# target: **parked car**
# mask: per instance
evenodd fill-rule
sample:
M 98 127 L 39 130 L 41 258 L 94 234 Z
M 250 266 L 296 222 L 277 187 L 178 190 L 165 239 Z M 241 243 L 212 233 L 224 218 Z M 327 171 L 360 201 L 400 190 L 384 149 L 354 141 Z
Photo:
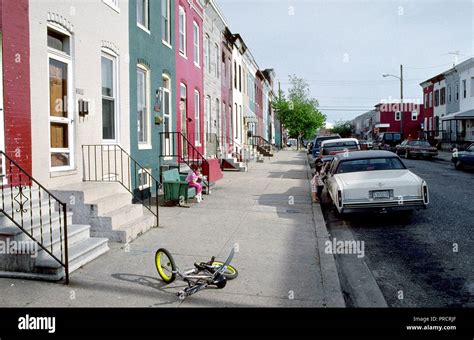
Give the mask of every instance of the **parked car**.
M 319 158 L 321 158 L 323 162 L 331 161 L 335 154 L 355 151 L 359 151 L 360 149 L 359 143 L 357 139 L 353 138 L 341 138 L 339 139 L 334 139 L 326 140 L 321 142 Z
M 399 157 L 391 152 L 370 150 L 372 151 L 355 151 L 345 155 L 337 153 L 329 166 L 324 180 L 329 194 L 338 212 L 345 213 L 368 211 L 386 212 L 392 210 L 409 210 L 425 208 L 429 205 L 429 196 L 427 183 L 421 178 L 407 169 Z
M 452 158 L 452 162 L 453 162 L 456 169 L 470 168 L 474 168 L 474 143 L 471 144 L 471 145 L 467 147 L 464 151 L 460 151 L 454 150 Z
M 293 138 L 289 138 L 287 141 L 287 146 L 290 147 L 295 146 L 296 148 L 297 144 L 297 139 Z
M 390 151 L 395 152 L 396 145 L 400 144 L 402 137 L 401 133 L 397 132 L 384 132 L 379 134 L 373 146 L 373 149 L 378 150 L 386 150 Z
M 425 140 L 404 140 L 401 144 L 396 146 L 395 153 L 403 156 L 407 159 L 411 157 L 422 157 L 431 158 L 438 155 L 438 151 L 435 147 L 431 146 L 429 142 Z
M 338 134 L 334 134 L 336 135 L 321 136 L 317 136 L 313 142 L 312 156 L 315 158 L 316 158 L 319 156 L 320 150 L 319 150 L 321 142 L 326 140 L 335 139 L 339 139 L 342 137 Z

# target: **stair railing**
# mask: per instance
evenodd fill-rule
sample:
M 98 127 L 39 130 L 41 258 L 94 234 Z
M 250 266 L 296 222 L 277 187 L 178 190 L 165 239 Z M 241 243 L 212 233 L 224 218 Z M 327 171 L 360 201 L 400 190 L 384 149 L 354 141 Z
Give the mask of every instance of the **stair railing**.
M 53 194 L 49 191 L 3 151 L 0 151 L 1 161 L 0 181 L 1 189 L 1 213 L 17 227 L 40 248 L 61 265 L 64 269 L 65 284 L 69 284 L 68 232 L 67 206 Z M 32 251 L 37 255 L 38 249 L 28 249 Z
M 177 159 L 178 161 L 186 164 L 190 169 L 194 165 L 208 169 L 207 179 L 203 180 L 204 185 L 209 189 L 212 181 L 209 163 L 207 160 L 188 139 L 182 132 L 160 132 L 160 159 L 173 158 Z
M 110 145 L 82 145 L 83 169 L 83 182 L 116 182 L 122 185 L 133 197 L 133 203 L 139 202 L 156 217 L 156 227 L 159 227 L 159 190 L 162 184 L 152 174 L 150 170 L 141 165 L 127 152 L 119 145 L 114 144 Z M 153 193 L 155 197 L 153 200 Z

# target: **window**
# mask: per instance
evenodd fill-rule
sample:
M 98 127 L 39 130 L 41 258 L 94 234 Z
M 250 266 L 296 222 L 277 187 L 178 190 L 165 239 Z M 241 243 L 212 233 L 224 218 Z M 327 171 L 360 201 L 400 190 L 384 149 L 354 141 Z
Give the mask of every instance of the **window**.
M 161 10 L 162 16 L 161 20 L 162 32 L 162 41 L 166 44 L 170 46 L 171 46 L 171 23 L 170 18 L 171 12 L 170 7 L 170 0 L 162 0 L 161 3 Z
M 73 112 L 73 106 L 72 80 L 72 59 L 70 55 L 70 36 L 64 33 L 48 28 L 47 33 L 47 43 L 49 50 L 48 56 L 49 78 L 49 94 L 50 110 L 49 114 L 50 134 L 50 161 L 51 169 L 56 171 L 61 170 L 67 170 L 73 168 L 73 150 L 72 146 L 73 140 L 72 124 Z
M 412 121 L 416 121 L 418 118 L 418 112 L 417 110 L 413 110 L 411 113 L 411 119 Z
M 470 84 L 470 96 L 473 97 L 474 97 L 474 77 L 471 77 Z
M 238 89 L 237 84 L 237 64 L 235 60 L 234 63 L 234 85 L 235 89 Z
M 143 190 L 151 187 L 151 178 L 150 173 L 151 175 L 151 169 L 147 168 L 148 169 L 140 169 L 138 170 L 139 184 L 139 190 Z
M 195 145 L 200 145 L 201 137 L 200 115 L 200 95 L 199 91 L 195 90 L 194 95 L 195 118 Z
M 186 13 L 183 7 L 181 5 L 179 8 L 179 50 L 182 55 L 186 56 Z
M 211 132 L 211 107 L 211 100 L 210 96 L 206 96 L 204 104 L 204 110 L 206 126 L 206 133 L 205 138 L 206 136 L 206 142 L 210 141 L 209 140 L 209 135 Z
M 463 94 L 463 98 L 466 98 L 467 94 L 467 86 L 465 78 L 463 81 L 462 79 Z
M 110 141 L 116 141 L 116 98 L 117 94 L 116 87 L 117 82 L 116 75 L 116 59 L 114 56 L 104 53 L 101 60 L 102 64 L 102 129 L 103 127 L 102 139 Z
M 456 82 L 455 85 L 455 100 L 458 101 L 459 99 L 459 82 Z
M 240 64 L 239 66 L 239 82 L 238 80 L 239 84 L 239 92 L 242 92 L 242 68 Z
M 149 92 L 150 87 L 149 82 L 149 72 L 143 65 L 138 65 L 137 70 L 137 117 L 138 137 L 138 141 L 139 147 L 146 147 L 151 148 L 151 132 L 150 123 L 151 119 L 150 114 L 150 104 L 149 106 L 150 98 Z
M 220 52 L 219 45 L 217 44 L 215 44 L 215 74 L 218 79 L 220 76 L 220 59 L 219 61 Z
M 199 67 L 200 65 L 200 42 L 199 27 L 197 23 L 195 21 L 193 24 L 193 30 L 194 50 L 194 64 Z
M 439 95 L 439 90 L 436 90 L 435 93 L 435 105 L 436 107 L 439 106 L 439 98 L 440 100 Z
M 395 119 L 396 121 L 400 121 L 401 119 L 401 113 L 400 111 L 396 111 L 395 114 Z
M 440 94 L 440 105 L 445 105 L 446 101 L 446 89 L 444 86 L 442 89 L 441 87 Z
M 210 46 L 210 40 L 209 35 L 206 34 L 204 40 L 204 67 L 210 74 L 211 70 L 211 65 Z
M 430 92 L 429 94 L 429 98 L 428 107 L 433 107 L 433 92 Z
M 219 134 L 220 132 L 220 126 L 221 122 L 220 115 L 220 103 L 219 99 L 216 98 L 215 103 L 215 118 L 213 123 L 216 128 L 217 133 Z
M 450 85 L 448 85 L 448 102 L 450 103 L 452 100 L 452 86 Z
M 167 75 L 164 74 L 162 77 L 163 86 L 162 84 L 162 101 L 163 123 L 163 132 L 166 132 L 165 137 L 164 145 L 165 151 L 165 155 L 172 155 L 172 140 L 169 133 L 173 131 L 172 120 L 172 113 L 171 90 L 171 78 Z
M 428 95 L 426 92 L 424 95 L 424 106 L 427 107 L 428 105 Z
M 147 30 L 149 29 L 149 0 L 137 0 L 137 24 L 138 26 Z

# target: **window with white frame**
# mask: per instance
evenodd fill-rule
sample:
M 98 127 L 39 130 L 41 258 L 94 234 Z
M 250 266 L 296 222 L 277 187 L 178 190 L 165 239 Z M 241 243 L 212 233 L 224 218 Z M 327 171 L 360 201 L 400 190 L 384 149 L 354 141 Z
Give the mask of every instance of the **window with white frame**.
M 424 104 L 426 108 L 428 105 L 428 95 L 426 92 L 424 95 Z
M 151 175 L 151 169 L 147 168 L 148 169 L 139 169 L 138 172 L 139 186 L 139 190 L 143 190 L 151 187 L 151 178 L 150 173 Z
M 198 90 L 195 90 L 194 94 L 194 98 L 195 118 L 195 145 L 200 145 L 201 137 L 200 115 L 200 94 Z
M 418 118 L 418 112 L 417 110 L 413 110 L 411 113 L 411 117 L 412 121 L 416 121 Z
M 151 147 L 151 128 L 150 123 L 151 119 L 150 114 L 150 80 L 149 71 L 146 67 L 142 65 L 137 65 L 137 118 L 138 138 L 138 142 L 139 148 L 147 148 Z
M 433 107 L 433 94 L 431 91 L 429 94 L 429 98 L 428 107 Z
M 164 144 L 165 151 L 165 155 L 172 155 L 172 139 L 170 134 L 173 130 L 172 121 L 172 113 L 171 90 L 171 78 L 166 74 L 162 74 L 162 89 L 163 93 L 162 100 L 163 124 L 163 132 L 165 132 L 165 146 Z
M 450 83 L 448 86 L 448 102 L 450 103 L 452 100 L 452 87 Z
M 205 135 L 206 141 L 207 143 L 209 140 L 209 135 L 211 132 L 211 116 L 210 118 L 211 112 L 211 98 L 210 96 L 206 96 L 205 98 L 204 105 L 204 111 L 206 127 L 206 131 Z
M 117 76 L 117 64 L 116 57 L 107 53 L 102 53 L 101 64 L 102 62 L 102 131 L 103 129 L 102 137 L 104 141 L 114 142 L 118 139 L 116 135 L 117 129 L 117 83 L 118 85 Z
M 471 77 L 470 80 L 470 96 L 473 97 L 474 97 L 474 77 Z
M 199 67 L 200 65 L 200 40 L 199 27 L 197 23 L 195 22 L 193 22 L 193 34 L 194 58 L 194 64 Z
M 218 79 L 220 76 L 220 52 L 219 45 L 216 43 L 214 47 L 215 51 L 215 74 Z
M 144 30 L 149 30 L 149 0 L 137 0 L 137 25 L 140 27 L 146 29 Z
M 395 114 L 395 119 L 396 121 L 400 121 L 401 119 L 401 113 L 400 111 L 396 111 Z
M 206 34 L 204 40 L 204 69 L 208 69 L 207 70 L 210 74 L 211 70 L 211 63 L 210 44 L 210 38 L 208 34 Z
M 456 82 L 455 85 L 455 100 L 458 101 L 459 99 L 459 82 Z
M 50 138 L 50 162 L 51 170 L 57 171 L 70 169 L 74 166 L 73 161 L 74 156 L 73 147 L 73 127 L 72 122 L 74 108 L 73 110 L 72 74 L 73 70 L 70 49 L 71 36 L 65 30 L 58 28 L 58 30 L 48 27 L 47 32 L 48 59 L 49 77 L 49 101 L 50 105 L 49 112 Z
M 162 0 L 161 3 L 161 19 L 162 37 L 162 41 L 166 44 L 170 46 L 171 46 L 171 11 L 170 0 Z
M 186 56 L 186 13 L 184 7 L 180 6 L 179 7 L 179 50 L 182 55 Z
M 463 98 L 466 98 L 467 94 L 467 86 L 465 78 L 463 81 L 462 79 L 462 84 Z

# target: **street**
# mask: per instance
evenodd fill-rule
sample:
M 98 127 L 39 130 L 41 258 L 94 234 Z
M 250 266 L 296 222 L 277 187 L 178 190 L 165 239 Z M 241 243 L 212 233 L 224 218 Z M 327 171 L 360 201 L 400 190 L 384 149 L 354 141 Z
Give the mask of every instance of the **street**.
M 331 236 L 342 238 L 342 233 L 348 231 L 352 232 L 354 239 L 365 242 L 365 260 L 389 307 L 474 307 L 474 271 L 473 260 L 474 238 L 472 233 L 474 210 L 471 200 L 474 176 L 473 171 L 456 171 L 449 162 L 403 159 L 409 169 L 427 181 L 430 192 L 430 204 L 427 210 L 415 211 L 411 214 L 395 214 L 379 215 L 369 214 L 338 217 L 329 199 L 324 193 L 323 211 Z M 350 277 L 358 274 L 347 272 L 351 270 L 344 262 L 348 255 L 336 255 L 336 261 L 339 268 L 344 267 L 346 272 L 339 273 L 349 305 L 358 305 L 351 300 L 350 287 L 344 287 L 344 276 Z

